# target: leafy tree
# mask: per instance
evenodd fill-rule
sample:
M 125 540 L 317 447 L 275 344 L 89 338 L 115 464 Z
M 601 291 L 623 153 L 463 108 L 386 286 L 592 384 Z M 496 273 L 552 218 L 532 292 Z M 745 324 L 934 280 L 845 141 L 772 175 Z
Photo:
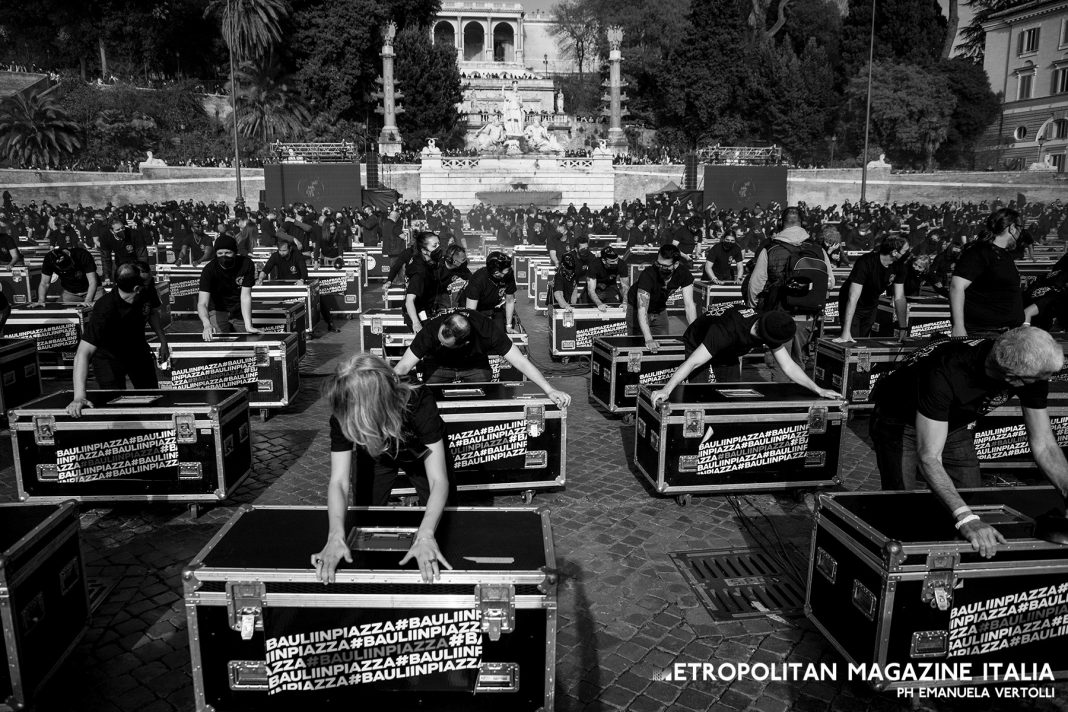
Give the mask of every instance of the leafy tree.
M 956 100 L 956 105 L 949 123 L 946 141 L 939 149 L 937 156 L 941 165 L 953 165 L 971 168 L 977 143 L 985 130 L 997 117 L 1000 105 L 997 95 L 991 90 L 987 76 L 982 67 L 963 57 L 943 61 L 934 69 L 946 79 Z
M 672 129 L 675 136 L 684 136 L 689 148 L 699 143 L 720 141 L 729 143 L 745 133 L 747 123 L 738 100 L 739 88 L 743 86 L 748 59 L 746 45 L 739 40 L 747 35 L 745 17 L 750 8 L 747 0 L 709 0 L 691 3 L 689 28 L 679 44 L 663 64 L 660 78 L 662 102 L 659 111 L 659 126 L 664 129 Z
M 867 66 L 871 31 L 872 2 L 875 2 L 875 36 L 874 57 L 877 62 L 891 60 L 916 65 L 927 65 L 939 60 L 946 32 L 946 20 L 943 16 L 937 0 L 850 0 L 848 13 L 842 24 L 841 48 L 845 78 L 852 77 L 861 66 Z
M 784 30 L 784 40 L 789 41 L 796 54 L 801 55 L 809 41 L 814 41 L 816 46 L 825 50 L 833 66 L 838 64 L 842 17 L 837 4 L 832 0 L 793 0 L 786 9 L 787 20 Z
M 435 137 L 447 148 L 463 148 L 465 127 L 460 124 L 457 107 L 462 101 L 461 78 L 454 48 L 431 42 L 429 29 L 413 26 L 399 32 L 395 40 L 396 59 L 395 74 L 404 95 L 402 101 L 405 111 L 398 115 L 398 127 L 409 149 L 419 149 L 426 145 L 426 138 Z
M 42 168 L 58 165 L 63 158 L 73 153 L 81 144 L 77 135 L 77 124 L 70 120 L 53 99 L 41 92 L 34 92 L 28 95 L 17 94 L 7 99 L 0 107 L 0 159 L 19 166 Z
M 299 134 L 312 118 L 301 98 L 283 73 L 282 67 L 273 55 L 268 54 L 255 61 L 243 62 L 237 73 L 239 100 L 238 130 L 245 136 L 261 138 L 264 144 L 275 138 L 281 138 Z
M 602 29 L 599 17 L 595 14 L 591 5 L 583 0 L 561 0 L 551 9 L 556 21 L 550 30 L 563 52 L 576 61 L 581 78 L 588 60 L 594 55 Z
M 973 13 L 971 21 L 961 32 L 961 41 L 957 48 L 962 56 L 981 66 L 984 60 L 986 36 L 982 26 L 987 22 L 993 14 L 1025 4 L 1029 0 L 965 0 L 972 9 Z
M 935 153 L 948 136 L 949 124 L 957 103 L 949 82 L 944 76 L 927 72 L 924 68 L 913 65 L 876 62 L 873 68 L 871 103 L 871 130 L 874 141 L 884 148 L 892 163 L 922 164 L 924 170 L 933 170 Z M 855 124 L 863 126 L 867 88 L 867 67 L 862 67 L 847 88 L 846 99 Z

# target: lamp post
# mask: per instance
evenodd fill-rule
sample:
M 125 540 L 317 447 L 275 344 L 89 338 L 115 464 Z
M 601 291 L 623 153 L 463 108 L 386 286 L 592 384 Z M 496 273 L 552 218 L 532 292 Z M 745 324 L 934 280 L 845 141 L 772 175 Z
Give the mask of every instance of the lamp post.
M 870 124 L 872 81 L 874 46 L 875 14 L 876 0 L 872 0 L 871 21 L 869 51 L 869 63 L 867 83 L 865 133 L 862 166 L 862 179 L 860 201 L 862 205 L 866 203 L 866 190 Z
M 1042 149 L 1044 144 L 1047 139 L 1046 135 L 1044 134 L 1037 136 L 1038 150 L 1037 162 L 1040 166 L 1043 162 L 1043 153 Z
M 233 0 L 227 0 L 227 14 L 229 22 L 229 49 L 231 94 L 233 129 L 234 151 L 234 159 L 237 195 L 235 203 L 242 203 L 243 199 L 238 128 L 238 109 L 235 64 L 235 21 L 233 6 Z
M 831 136 L 831 148 L 830 163 L 832 167 L 833 167 L 837 142 L 838 141 L 836 133 Z
M 543 55 L 544 73 L 547 74 L 548 72 L 548 57 L 547 53 Z

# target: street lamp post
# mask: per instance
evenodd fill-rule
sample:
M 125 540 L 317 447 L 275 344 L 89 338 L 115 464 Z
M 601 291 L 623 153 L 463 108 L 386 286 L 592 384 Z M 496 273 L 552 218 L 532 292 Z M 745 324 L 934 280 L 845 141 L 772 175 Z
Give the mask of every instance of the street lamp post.
M 866 190 L 870 126 L 872 82 L 874 47 L 875 13 L 876 0 L 872 0 L 868 74 L 867 85 L 865 132 L 862 166 L 862 178 L 860 202 L 863 206 L 866 202 Z
M 547 53 L 545 53 L 543 59 L 544 69 L 544 73 L 547 74 L 548 72 L 548 57 Z
M 1038 151 L 1037 162 L 1040 166 L 1043 162 L 1043 145 L 1048 138 L 1043 134 L 1037 137 Z
M 227 0 L 227 12 L 229 23 L 230 75 L 234 150 L 234 159 L 237 195 L 235 203 L 243 203 L 243 199 L 239 143 L 237 90 L 235 64 L 235 51 L 234 44 L 236 37 L 236 21 L 233 8 L 233 0 Z
M 831 148 L 830 163 L 832 167 L 833 167 L 837 142 L 838 141 L 836 133 L 831 136 Z

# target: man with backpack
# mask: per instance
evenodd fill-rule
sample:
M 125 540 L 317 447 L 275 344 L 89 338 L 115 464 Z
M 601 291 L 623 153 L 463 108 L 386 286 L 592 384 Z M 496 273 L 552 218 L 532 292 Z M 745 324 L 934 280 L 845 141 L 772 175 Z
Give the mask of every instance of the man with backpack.
M 743 295 L 750 306 L 762 312 L 780 308 L 791 314 L 797 326 L 791 353 L 796 362 L 803 364 L 805 351 L 812 337 L 816 318 L 821 315 L 826 304 L 829 291 L 834 285 L 833 269 L 827 254 L 802 226 L 801 214 L 797 207 L 789 207 L 782 211 L 781 229 L 768 244 L 759 250 L 753 260 L 747 284 L 743 284 Z

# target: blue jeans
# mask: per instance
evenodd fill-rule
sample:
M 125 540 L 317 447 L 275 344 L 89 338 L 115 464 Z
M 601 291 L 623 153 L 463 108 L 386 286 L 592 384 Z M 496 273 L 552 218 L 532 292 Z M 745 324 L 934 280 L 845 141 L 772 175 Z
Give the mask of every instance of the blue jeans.
M 432 362 L 424 362 L 426 378 L 424 383 L 431 384 L 445 384 L 458 382 L 467 383 L 485 383 L 492 382 L 492 371 L 489 367 L 460 369 L 436 365 Z
M 900 420 L 883 417 L 876 407 L 870 422 L 870 434 L 873 442 L 883 490 L 915 490 L 921 481 L 917 448 L 917 437 L 915 425 Z M 974 431 L 967 427 L 949 431 L 942 453 L 942 465 L 957 487 L 980 487 L 982 482 L 974 440 Z

